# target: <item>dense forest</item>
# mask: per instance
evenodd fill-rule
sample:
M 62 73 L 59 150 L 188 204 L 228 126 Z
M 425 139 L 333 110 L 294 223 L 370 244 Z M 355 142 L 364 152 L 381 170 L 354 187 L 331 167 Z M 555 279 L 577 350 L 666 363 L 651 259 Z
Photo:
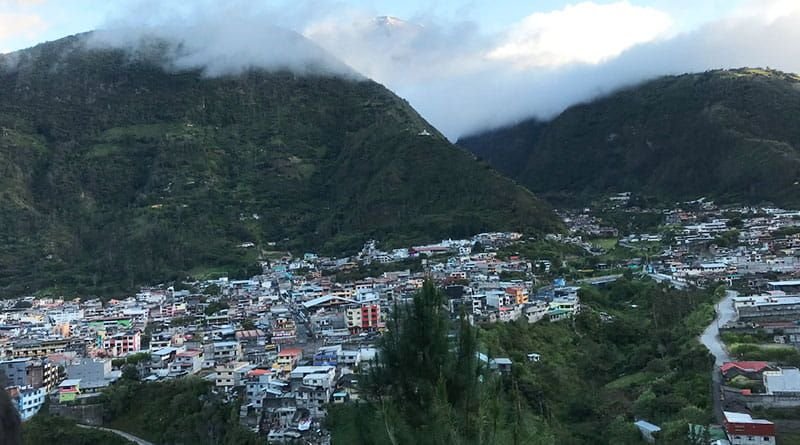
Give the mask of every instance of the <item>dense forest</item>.
M 39 413 L 24 424 L 22 439 L 23 445 L 47 445 L 58 444 L 81 445 L 132 445 L 133 443 L 113 433 L 86 428 L 78 427 L 73 420 L 68 419 L 43 413 Z
M 218 394 L 211 390 L 214 383 L 195 377 L 189 377 L 171 381 L 152 383 L 141 383 L 131 379 L 125 379 L 111 387 L 103 395 L 105 404 L 104 421 L 107 426 L 129 432 L 157 444 L 166 445 L 192 444 L 197 445 L 254 445 L 263 443 L 256 435 L 239 424 L 239 405 L 235 400 L 231 402 L 225 399 L 225 394 Z
M 260 250 L 308 250 L 336 254 L 357 249 L 368 239 L 379 239 L 389 246 L 472 235 L 487 230 L 519 230 L 531 233 L 555 229 L 560 225 L 548 206 L 462 149 L 453 146 L 401 99 L 371 80 L 251 70 L 236 76 L 206 77 L 200 70 L 180 71 L 164 69 L 164 45 L 156 44 L 133 55 L 120 50 L 86 48 L 82 35 L 43 44 L 0 58 L 0 296 L 50 288 L 54 291 L 112 293 L 143 283 L 205 275 L 209 270 L 240 277 L 253 273 Z
M 755 203 L 768 202 L 788 206 L 800 205 L 800 76 L 771 70 L 739 69 L 662 77 L 568 109 L 549 122 L 528 120 L 509 127 L 462 139 L 457 143 L 485 159 L 500 170 L 551 202 L 580 203 L 611 193 L 629 191 L 665 202 L 694 199 L 704 196 L 730 203 Z
M 378 363 L 365 378 L 364 398 L 357 403 L 332 408 L 329 420 L 335 444 L 419 443 L 424 444 L 616 444 L 641 443 L 633 422 L 640 417 L 663 427 L 662 443 L 686 444 L 689 423 L 706 425 L 711 421 L 710 374 L 712 359 L 696 338 L 713 317 L 713 303 L 721 294 L 721 289 L 680 291 L 649 281 L 627 277 L 605 288 L 585 288 L 580 292 L 585 309 L 572 321 L 530 324 L 523 321 L 472 328 L 464 318 L 452 322 L 442 310 L 443 295 L 429 284 L 417 295 L 411 305 L 398 307 L 383 339 Z M 475 356 L 479 350 L 489 357 L 506 357 L 513 360 L 512 373 L 497 373 Z M 541 354 L 540 362 L 528 362 L 528 353 Z

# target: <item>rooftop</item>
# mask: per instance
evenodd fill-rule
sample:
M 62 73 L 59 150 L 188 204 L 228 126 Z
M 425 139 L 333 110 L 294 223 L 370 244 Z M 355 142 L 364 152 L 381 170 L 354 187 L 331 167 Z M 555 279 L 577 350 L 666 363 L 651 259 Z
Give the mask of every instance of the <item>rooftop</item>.
M 762 419 L 753 419 L 750 414 L 733 412 L 724 411 L 725 421 L 731 423 L 738 423 L 761 424 L 772 425 L 773 423 L 769 421 Z
M 800 286 L 800 280 L 787 280 L 783 281 L 771 281 L 767 283 L 771 286 Z
M 720 368 L 721 372 L 725 373 L 734 368 L 749 372 L 759 372 L 763 370 L 769 366 L 767 362 L 763 361 L 739 361 L 737 362 L 727 362 L 723 364 Z
M 66 379 L 59 384 L 59 388 L 64 387 L 68 387 L 77 386 L 81 383 L 81 379 Z
M 640 430 L 644 430 L 647 431 L 651 433 L 655 433 L 661 431 L 661 428 L 656 425 L 655 425 L 644 420 L 639 420 L 634 423 Z
M 782 368 L 777 371 L 769 371 L 764 373 L 764 383 L 769 393 L 780 392 L 800 392 L 800 370 L 797 368 Z

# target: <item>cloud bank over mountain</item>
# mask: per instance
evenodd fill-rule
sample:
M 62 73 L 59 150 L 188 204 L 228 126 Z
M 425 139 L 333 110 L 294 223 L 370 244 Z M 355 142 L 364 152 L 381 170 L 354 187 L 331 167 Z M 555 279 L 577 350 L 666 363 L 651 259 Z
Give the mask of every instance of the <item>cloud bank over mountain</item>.
M 451 139 L 473 132 L 512 123 L 533 116 L 546 120 L 569 106 L 659 75 L 745 66 L 767 66 L 788 71 L 800 71 L 800 4 L 791 0 L 747 1 L 727 16 L 685 33 L 676 33 L 671 15 L 655 8 L 636 6 L 626 1 L 600 4 L 586 1 L 552 11 L 531 14 L 504 31 L 487 33 L 476 22 L 422 15 L 403 20 L 336 2 L 307 1 L 279 9 L 253 5 L 249 2 L 202 2 L 168 7 L 162 2 L 137 2 L 135 11 L 128 11 L 109 21 L 92 43 L 133 47 L 149 35 L 177 42 L 174 68 L 203 68 L 208 75 L 231 74 L 250 67 L 291 70 L 353 76 L 351 68 L 382 83 L 404 97 Z

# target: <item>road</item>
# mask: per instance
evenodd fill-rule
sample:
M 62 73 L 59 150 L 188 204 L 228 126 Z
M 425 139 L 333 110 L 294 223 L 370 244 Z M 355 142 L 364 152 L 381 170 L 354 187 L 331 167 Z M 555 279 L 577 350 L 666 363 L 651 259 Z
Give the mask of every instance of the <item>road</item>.
M 608 283 L 616 281 L 624 275 L 618 274 L 613 275 L 608 275 L 588 278 L 577 280 L 577 284 L 585 284 L 596 285 Z
M 724 363 L 731 360 L 719 336 L 719 327 L 730 321 L 734 320 L 736 316 L 732 301 L 733 297 L 737 296 L 738 292 L 728 290 L 726 295 L 716 306 L 716 317 L 704 331 L 700 337 L 700 341 L 711 353 L 715 358 L 715 362 L 711 371 L 712 375 L 712 397 L 714 405 L 714 413 L 715 417 L 720 424 L 723 420 L 723 411 L 721 391 L 721 376 L 717 369 Z
M 719 327 L 735 319 L 736 315 L 732 302 L 733 297 L 739 294 L 735 291 L 728 290 L 726 295 L 716 306 L 716 317 L 709 326 L 705 329 L 700 338 L 701 343 L 708 349 L 715 358 L 715 367 L 719 367 L 724 363 L 731 360 L 719 336 Z
M 688 287 L 687 283 L 680 281 L 676 280 L 671 276 L 666 274 L 656 273 L 648 273 L 648 275 L 655 281 L 660 283 L 665 282 L 669 284 L 678 289 L 685 289 Z
M 109 428 L 81 424 L 77 424 L 78 427 L 89 429 L 93 429 L 100 430 L 112 433 L 122 437 L 126 439 L 139 445 L 154 445 L 154 444 L 131 434 L 122 431 Z

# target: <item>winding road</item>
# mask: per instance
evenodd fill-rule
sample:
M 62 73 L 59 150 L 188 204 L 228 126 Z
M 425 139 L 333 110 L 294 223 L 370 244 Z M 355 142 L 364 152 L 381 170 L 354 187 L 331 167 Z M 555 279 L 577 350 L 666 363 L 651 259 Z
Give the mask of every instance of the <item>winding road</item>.
M 81 424 L 77 424 L 78 427 L 89 429 L 94 429 L 109 432 L 115 434 L 124 438 L 139 445 L 155 445 L 151 442 L 145 441 L 145 440 L 133 435 L 119 430 L 108 428 Z
M 716 306 L 716 317 L 703 332 L 700 337 L 700 341 L 711 353 L 715 358 L 715 362 L 712 371 L 712 394 L 715 417 L 720 424 L 723 420 L 723 412 L 721 390 L 721 378 L 720 374 L 717 370 L 725 362 L 731 361 L 727 351 L 719 335 L 719 327 L 735 319 L 736 315 L 732 302 L 733 298 L 737 296 L 739 292 L 728 290 L 725 296 Z

